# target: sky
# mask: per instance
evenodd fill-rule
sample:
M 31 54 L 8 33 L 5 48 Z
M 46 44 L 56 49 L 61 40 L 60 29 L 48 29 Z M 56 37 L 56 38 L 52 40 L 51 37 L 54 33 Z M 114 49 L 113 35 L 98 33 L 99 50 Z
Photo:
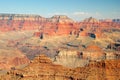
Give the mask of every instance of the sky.
M 109 19 L 120 18 L 120 0 L 0 0 L 0 13 L 5 13 L 22 14 L 35 14 L 40 15 L 44 17 L 52 17 L 54 15 L 66 15 L 71 18 L 77 21 L 79 21 L 89 17 L 93 17 L 99 19 Z

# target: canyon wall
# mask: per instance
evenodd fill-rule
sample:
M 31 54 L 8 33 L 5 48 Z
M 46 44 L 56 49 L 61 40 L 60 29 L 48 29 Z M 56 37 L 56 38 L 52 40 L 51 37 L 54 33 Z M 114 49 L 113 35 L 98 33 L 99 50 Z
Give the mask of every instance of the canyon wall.
M 47 56 L 53 59 L 54 63 L 63 65 L 69 67 L 76 67 L 83 66 L 81 67 L 88 65 L 89 61 L 92 60 L 98 60 L 96 61 L 107 59 L 116 59 L 117 54 L 119 59 L 120 54 L 119 51 L 119 39 L 120 25 L 119 23 L 111 22 L 106 22 L 102 21 L 102 22 L 96 19 L 91 17 L 81 22 L 76 22 L 74 21 L 70 18 L 64 15 L 59 15 L 61 16 L 56 15 L 50 18 L 45 18 L 38 15 L 32 15 L 12 14 L 0 14 L 0 34 L 1 32 L 0 38 L 1 38 L 0 42 L 1 44 L 0 49 L 6 48 L 4 49 L 8 52 L 5 53 L 7 56 L 9 52 L 9 48 L 13 50 L 10 54 L 13 54 L 14 48 L 21 51 L 21 56 L 23 52 L 26 57 L 19 57 L 13 56 L 9 62 L 10 57 L 8 55 L 7 58 L 9 58 L 5 61 L 4 62 L 4 58 L 5 57 L 1 58 L 1 65 L 4 65 L 3 67 L 1 66 L 1 68 L 5 68 L 9 69 L 12 67 L 29 62 L 28 58 L 32 59 L 37 55 L 41 54 L 42 53 L 46 54 Z M 55 53 L 62 47 L 68 49 L 66 50 L 61 49 L 59 54 Z M 118 53 L 114 53 L 113 51 L 118 51 Z M 109 50 L 114 50 L 110 52 L 106 51 Z M 5 66 L 9 64 L 9 66 Z M 33 29 L 33 32 L 29 32 L 32 31 Z M 69 43 L 73 42 L 72 43 L 72 44 Z M 17 55 L 17 54 L 18 53 L 14 54 Z M 27 32 L 24 31 L 29 31 Z
M 116 28 L 120 28 L 120 24 L 119 23 L 111 22 L 106 22 L 104 21 L 100 22 L 100 21 L 96 19 L 91 17 L 84 20 L 85 21 L 80 22 L 76 22 L 70 18 L 64 15 L 56 15 L 50 18 L 45 18 L 38 15 L 33 15 L 17 14 L 0 14 L 0 31 L 4 32 L 8 31 L 25 30 L 37 30 L 39 31 L 35 32 L 35 36 L 40 36 L 41 32 L 42 33 L 49 35 L 55 35 L 76 34 L 77 36 L 82 35 L 82 36 L 86 36 L 85 34 L 93 33 L 95 34 L 97 38 L 102 37 L 104 37 L 104 34 L 103 36 L 101 35 L 100 37 L 99 33 L 100 34 L 105 30 L 108 28 L 112 27 Z M 81 31 L 81 35 L 80 33 Z

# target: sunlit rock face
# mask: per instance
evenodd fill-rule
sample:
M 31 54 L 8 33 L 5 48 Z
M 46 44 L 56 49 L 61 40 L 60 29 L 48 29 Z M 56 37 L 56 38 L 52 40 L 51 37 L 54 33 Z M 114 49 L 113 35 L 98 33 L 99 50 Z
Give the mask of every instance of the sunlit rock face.
M 83 57 L 84 55 L 84 58 L 92 60 L 100 60 L 105 59 L 105 55 L 106 56 L 104 52 L 105 51 L 101 51 L 103 50 L 99 47 L 95 45 L 91 45 L 87 46 L 87 47 L 83 53 L 84 53 Z
M 40 27 L 41 21 L 43 24 L 46 20 L 46 19 L 38 15 L 32 15 L 18 14 L 0 14 L 0 27 L 1 25 L 0 31 L 6 31 L 21 30 L 31 30 L 38 29 L 39 25 Z
M 106 59 L 110 60 L 111 59 L 117 59 L 117 54 L 114 52 L 106 52 Z
M 56 15 L 52 17 L 47 20 L 54 23 L 58 22 L 56 23 L 73 23 L 74 21 L 65 15 Z
M 99 20 L 98 20 L 94 18 L 91 17 L 86 19 L 82 22 L 89 23 L 99 23 Z
M 57 56 L 55 57 L 54 62 L 54 63 L 63 65 L 69 67 L 83 67 L 89 64 L 89 61 L 93 60 L 94 61 L 98 61 L 105 60 L 106 59 L 106 55 L 103 50 L 99 47 L 95 45 L 89 45 L 84 51 L 80 51 L 76 50 L 72 49 L 74 50 L 70 49 L 72 50 L 68 49 L 61 49 Z
M 103 32 L 103 30 L 106 30 L 106 28 L 114 26 L 115 28 L 119 28 L 119 24 L 114 22 L 110 22 L 100 21 L 96 19 L 91 17 L 87 19 L 86 19 L 82 22 L 76 22 L 74 21 L 70 18 L 64 15 L 56 15 L 52 17 L 48 18 L 45 18 L 38 15 L 22 14 L 0 14 L 0 31 L 5 32 L 12 31 L 29 30 L 38 30 L 35 34 L 39 32 L 41 32 L 46 35 L 54 36 L 55 35 L 68 35 L 72 33 L 73 32 L 78 36 L 88 36 L 88 33 L 92 33 L 91 32 L 95 34 L 96 36 L 96 38 L 100 38 L 105 36 Z M 34 35 L 39 37 L 38 33 L 37 35 Z M 79 30 L 82 29 L 83 29 L 83 31 Z
M 45 18 L 38 15 L 33 15 L 17 14 L 0 14 L 0 31 L 5 32 L 12 31 L 27 30 L 37 30 L 39 31 L 35 32 L 35 36 L 39 36 L 38 32 L 40 31 L 41 32 L 46 35 L 51 35 L 49 36 L 58 35 L 69 35 L 69 33 L 75 28 L 73 27 L 74 21 L 68 17 L 64 15 L 56 15 L 50 18 Z
M 83 55 L 85 54 L 80 54 L 80 52 L 73 50 L 66 50 L 62 49 L 64 50 L 60 50 L 59 54 L 55 57 L 54 62 L 56 64 L 60 64 L 67 67 L 72 67 L 73 68 L 78 67 L 82 67 L 88 64 L 89 62 L 89 60 L 85 59 L 83 59 Z
M 23 54 L 19 51 L 18 50 L 14 51 L 10 50 L 4 50 L 0 49 L 0 69 L 3 70 L 10 70 L 12 67 L 21 66 L 25 64 L 28 64 L 29 63 L 29 59 Z
M 105 60 L 97 62 L 93 61 L 91 61 L 88 65 L 84 67 L 70 68 L 64 67 L 60 65 L 53 64 L 51 60 L 44 55 L 39 55 L 41 56 L 38 56 L 32 61 L 31 62 L 29 65 L 22 69 L 16 70 L 12 70 L 6 73 L 8 74 L 0 76 L 0 79 L 3 80 L 9 79 L 10 80 L 19 80 L 17 79 L 22 80 L 78 80 L 82 79 L 89 80 L 102 80 L 102 79 L 104 80 L 106 79 L 111 80 L 115 80 L 120 79 L 120 74 L 119 70 L 120 68 L 120 64 L 119 62 L 120 60 Z

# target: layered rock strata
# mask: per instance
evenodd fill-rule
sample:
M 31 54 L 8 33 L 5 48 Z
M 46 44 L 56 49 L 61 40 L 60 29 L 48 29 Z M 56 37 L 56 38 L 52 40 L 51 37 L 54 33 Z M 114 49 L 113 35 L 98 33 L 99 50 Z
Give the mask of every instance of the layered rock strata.
M 58 65 L 53 64 L 50 59 L 43 55 L 39 55 L 41 56 L 36 57 L 28 66 L 23 69 L 19 70 L 14 70 L 9 72 L 5 75 L 2 75 L 0 78 L 2 80 L 19 80 L 17 79 L 22 80 L 34 80 L 32 79 L 37 80 L 95 80 L 93 79 L 98 80 L 119 80 L 120 78 L 120 65 L 119 60 L 115 60 L 105 61 L 96 62 L 92 61 L 88 66 L 84 67 L 80 67 L 72 69 Z

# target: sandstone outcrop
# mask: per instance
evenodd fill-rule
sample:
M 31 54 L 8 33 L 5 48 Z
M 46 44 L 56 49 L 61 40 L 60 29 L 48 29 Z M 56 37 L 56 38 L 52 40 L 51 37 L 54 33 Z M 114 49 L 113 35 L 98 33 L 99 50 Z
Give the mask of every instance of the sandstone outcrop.
M 41 56 L 36 57 L 30 64 L 23 69 L 19 70 L 13 70 L 9 72 L 5 75 L 0 76 L 0 79 L 3 80 L 19 80 L 17 79 L 22 80 L 34 80 L 32 79 L 37 80 L 95 80 L 93 79 L 98 80 L 119 80 L 120 78 L 120 65 L 119 60 L 112 60 L 96 62 L 92 61 L 88 66 L 84 67 L 72 68 L 72 69 L 65 67 L 64 67 L 60 65 L 56 65 L 51 62 L 50 59 L 43 55 L 39 55 Z
M 58 23 L 73 23 L 74 21 L 65 15 L 56 15 L 48 19 L 49 22 Z
M 73 68 L 78 67 L 83 67 L 89 63 L 89 60 L 85 59 L 83 59 L 83 57 L 84 53 L 76 51 L 77 50 L 63 50 L 65 49 L 61 50 L 60 51 L 56 57 L 55 56 L 54 63 L 56 64 L 60 64 L 64 66 Z
M 91 17 L 86 19 L 82 22 L 89 23 L 98 23 L 100 22 L 96 19 Z
M 101 60 L 106 58 L 106 53 L 105 55 L 104 51 L 101 51 L 103 50 L 99 47 L 95 45 L 91 45 L 87 46 L 87 47 L 83 53 L 83 57 L 87 59 L 94 60 Z
M 0 69 L 3 70 L 9 70 L 13 67 L 20 66 L 26 64 L 30 63 L 29 62 L 29 59 L 23 54 L 19 51 L 18 50 L 14 51 L 10 50 L 6 50 L 0 49 L 1 53 L 0 51 Z

